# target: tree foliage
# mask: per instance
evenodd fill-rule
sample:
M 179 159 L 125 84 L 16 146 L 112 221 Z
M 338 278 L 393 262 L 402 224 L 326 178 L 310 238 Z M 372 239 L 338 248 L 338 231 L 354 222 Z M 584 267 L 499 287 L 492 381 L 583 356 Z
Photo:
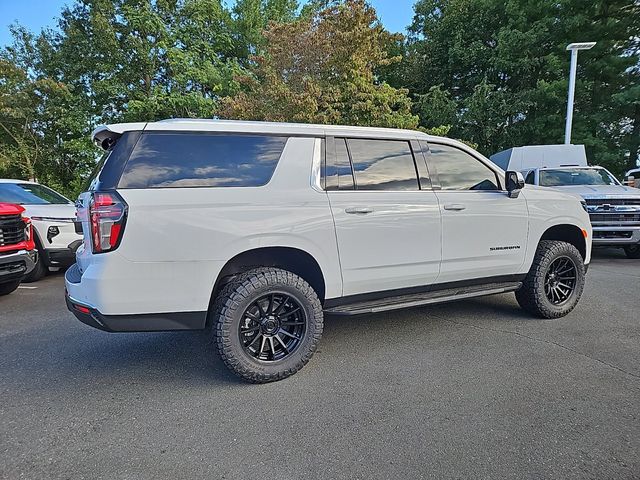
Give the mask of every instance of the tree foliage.
M 93 163 L 88 127 L 89 119 L 67 86 L 50 78 L 31 79 L 24 71 L 5 59 L 0 59 L 0 154 L 0 170 L 5 176 L 18 178 L 37 179 L 66 191 L 78 190 L 82 181 L 77 172 L 90 169 Z
M 238 42 L 238 53 L 241 58 L 248 59 L 249 56 L 256 53 L 265 43 L 265 38 L 262 33 L 268 27 L 270 23 L 284 23 L 294 21 L 297 17 L 297 13 L 299 6 L 297 0 L 237 0 L 233 8 L 234 23 Z
M 375 69 L 401 59 L 388 57 L 386 47 L 391 36 L 380 24 L 374 10 L 362 0 L 348 0 L 343 4 L 329 7 L 315 14 L 287 23 L 273 24 L 264 32 L 265 48 L 256 58 L 249 74 L 242 77 L 240 81 L 245 87 L 242 92 L 225 100 L 221 115 L 230 118 L 259 120 L 366 125 L 411 128 L 417 126 L 417 117 L 411 114 L 411 103 L 406 90 L 394 88 L 384 82 L 379 82 L 374 73 Z
M 80 188 L 82 177 L 87 175 L 98 152 L 90 144 L 90 132 L 99 123 L 126 121 L 149 121 L 172 117 L 214 117 L 221 97 L 233 94 L 238 88 L 235 78 L 243 69 L 238 53 L 238 38 L 231 12 L 218 0 L 156 0 L 80 0 L 63 9 L 56 30 L 46 30 L 35 36 L 20 27 L 14 27 L 14 44 L 0 51 L 0 57 L 12 70 L 5 66 L 0 79 L 1 88 L 14 90 L 18 93 L 1 97 L 0 109 L 3 115 L 11 110 L 13 128 L 22 123 L 21 146 L 12 145 L 7 136 L 0 138 L 2 155 L 5 160 L 0 166 L 0 175 L 35 176 L 71 194 Z M 29 167 L 29 163 L 43 165 L 41 171 Z M 43 151 L 48 163 L 41 161 Z M 38 139 L 38 148 L 32 139 Z
M 34 33 L 14 24 L 12 44 L 0 49 L 0 176 L 35 178 L 74 196 L 100 153 L 90 143 L 90 133 L 97 124 L 124 121 L 149 121 L 172 117 L 217 117 L 416 128 L 467 140 L 487 154 L 516 145 L 550 143 L 563 141 L 569 56 L 564 47 L 572 41 L 596 40 L 595 49 L 580 53 L 573 141 L 586 144 L 591 162 L 605 165 L 618 173 L 637 162 L 640 141 L 640 0 L 418 0 L 408 38 L 386 32 L 366 0 L 236 0 L 231 8 L 224 0 L 72 0 L 62 10 L 56 28 Z
M 452 122 L 451 134 L 476 142 L 484 153 L 490 154 L 515 145 L 557 143 L 563 141 L 569 59 L 566 44 L 580 40 L 598 42 L 594 49 L 580 53 L 573 135 L 573 143 L 584 143 L 593 162 L 605 164 L 618 172 L 636 162 L 640 137 L 638 47 L 640 36 L 640 3 L 636 0 L 540 0 L 536 2 L 492 0 L 419 0 L 416 5 L 402 78 L 402 86 L 409 86 L 415 98 L 422 125 L 430 127 Z M 451 117 L 452 108 L 455 112 L 455 121 Z

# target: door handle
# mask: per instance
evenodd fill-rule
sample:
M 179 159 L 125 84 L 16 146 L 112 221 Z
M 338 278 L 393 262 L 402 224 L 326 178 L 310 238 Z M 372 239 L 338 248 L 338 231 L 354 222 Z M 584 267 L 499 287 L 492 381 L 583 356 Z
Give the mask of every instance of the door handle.
M 445 206 L 444 204 L 444 209 L 450 211 L 462 211 L 466 209 L 466 206 L 461 204 L 446 204 Z
M 350 207 L 345 209 L 346 214 L 368 214 L 374 212 L 373 208 L 369 207 Z

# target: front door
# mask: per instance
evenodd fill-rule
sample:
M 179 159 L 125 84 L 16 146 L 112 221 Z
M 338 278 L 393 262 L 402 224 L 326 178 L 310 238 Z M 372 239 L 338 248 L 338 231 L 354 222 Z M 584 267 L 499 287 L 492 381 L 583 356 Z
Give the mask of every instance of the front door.
M 525 198 L 521 195 L 517 198 L 511 198 L 501 188 L 501 183 L 495 171 L 483 160 L 460 148 L 450 145 L 430 143 L 427 158 L 432 176 L 437 178 L 434 182 L 442 216 L 442 263 L 438 283 L 514 275 L 521 273 L 526 252 L 528 232 L 528 212 Z

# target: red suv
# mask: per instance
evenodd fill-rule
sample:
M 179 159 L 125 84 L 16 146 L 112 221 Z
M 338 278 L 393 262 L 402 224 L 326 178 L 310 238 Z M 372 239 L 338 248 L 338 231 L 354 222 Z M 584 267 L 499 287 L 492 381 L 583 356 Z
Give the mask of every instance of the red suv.
M 0 203 L 0 295 L 6 295 L 16 290 L 24 276 L 30 272 L 34 267 L 37 254 L 35 248 L 30 220 L 23 215 L 25 209 L 18 205 L 7 203 Z

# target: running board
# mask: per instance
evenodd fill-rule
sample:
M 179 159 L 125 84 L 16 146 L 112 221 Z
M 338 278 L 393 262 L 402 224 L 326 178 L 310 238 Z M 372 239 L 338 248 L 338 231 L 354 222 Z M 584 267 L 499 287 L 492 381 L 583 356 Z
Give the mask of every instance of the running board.
M 389 297 L 381 299 L 366 301 L 333 307 L 325 309 L 325 313 L 337 315 L 354 315 L 374 313 L 420 306 L 440 303 L 476 297 L 516 291 L 522 286 L 522 282 L 507 282 L 503 283 L 496 283 L 477 286 L 452 288 L 423 293 Z

